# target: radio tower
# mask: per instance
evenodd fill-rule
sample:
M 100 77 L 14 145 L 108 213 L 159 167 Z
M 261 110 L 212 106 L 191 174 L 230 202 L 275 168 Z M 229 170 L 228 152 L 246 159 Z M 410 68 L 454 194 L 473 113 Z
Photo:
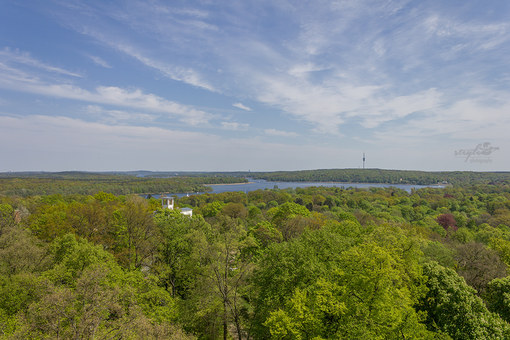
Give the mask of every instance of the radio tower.
M 363 169 L 365 169 L 365 153 L 363 153 Z

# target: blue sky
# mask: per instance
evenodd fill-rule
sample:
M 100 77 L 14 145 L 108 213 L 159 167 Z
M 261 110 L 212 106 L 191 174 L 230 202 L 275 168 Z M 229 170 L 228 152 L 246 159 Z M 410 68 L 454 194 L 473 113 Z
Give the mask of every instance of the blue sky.
M 439 170 L 510 170 L 510 13 L 509 0 L 422 1 L 361 0 L 338 1 L 206 1 L 83 1 L 71 0 L 19 1 L 3 0 L 0 6 L 0 171 L 125 170 L 203 170 L 207 171 L 250 170 L 283 170 L 362 167 L 362 152 L 366 152 L 366 167 L 393 169 Z M 476 155 L 465 157 L 470 150 L 476 150 Z

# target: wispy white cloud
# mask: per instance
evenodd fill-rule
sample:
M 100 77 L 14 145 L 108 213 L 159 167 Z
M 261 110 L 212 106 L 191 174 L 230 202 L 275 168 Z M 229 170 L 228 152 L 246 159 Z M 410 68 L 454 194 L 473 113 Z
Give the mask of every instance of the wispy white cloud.
M 253 110 L 249 107 L 239 102 L 237 103 L 232 104 L 233 107 L 236 107 L 242 110 L 248 111 L 252 111 Z
M 245 123 L 231 122 L 222 122 L 221 124 L 223 129 L 228 130 L 237 131 L 242 130 L 246 130 L 249 126 L 250 125 Z
M 158 38 L 158 53 L 165 51 L 170 54 L 175 54 L 181 46 L 177 46 L 173 49 L 165 45 L 172 46 L 177 45 L 173 38 L 177 29 L 180 34 L 187 31 L 196 33 L 198 29 L 217 30 L 217 28 L 196 18 L 208 16 L 206 12 L 189 8 L 175 9 L 156 2 L 151 4 L 136 1 L 126 8 L 118 8 L 114 10 L 102 9 L 96 9 L 86 6 L 86 11 L 97 14 L 102 10 L 107 10 L 104 14 L 121 23 L 125 28 L 130 27 L 134 35 L 139 35 L 140 31 L 147 35 L 143 38 L 151 41 Z M 93 25 L 69 19 L 67 15 L 62 15 L 61 20 L 68 26 L 80 33 L 86 35 L 115 50 L 135 59 L 147 67 L 157 70 L 167 78 L 214 92 L 219 91 L 205 79 L 197 70 L 192 67 L 174 63 L 163 57 L 155 57 L 151 55 L 151 48 L 147 48 L 147 44 L 136 42 L 126 34 L 121 34 L 115 30 L 99 29 Z M 176 24 L 175 15 L 179 13 L 187 18 Z M 192 45 L 195 50 L 197 45 Z M 184 30 L 181 26 L 187 27 Z
M 299 78 L 304 78 L 308 77 L 310 73 L 325 70 L 326 68 L 314 64 L 310 62 L 303 64 L 296 64 L 292 65 L 290 69 L 288 71 L 289 75 Z
M 480 69 L 470 69 L 472 61 L 459 60 L 461 54 L 499 48 L 509 42 L 508 24 L 465 21 L 448 14 L 405 9 L 410 1 L 403 1 L 373 5 L 373 1 L 360 1 L 354 3 L 340 2 L 314 5 L 294 6 L 292 19 L 299 24 L 298 35 L 286 37 L 284 48 L 269 43 L 260 38 L 245 41 L 242 48 L 225 54 L 233 55 L 227 65 L 233 65 L 235 72 L 242 75 L 247 84 L 244 96 L 250 96 L 270 106 L 278 108 L 291 117 L 310 123 L 317 132 L 338 133 L 344 124 L 350 121 L 360 122 L 363 127 L 372 129 L 379 128 L 384 123 L 401 121 L 417 113 L 424 119 L 436 119 L 432 112 L 442 112 L 455 119 L 457 113 L 445 111 L 441 109 L 469 98 L 470 89 L 480 85 Z M 249 55 L 254 54 L 270 67 L 249 67 L 253 59 Z M 453 66 L 441 64 L 440 56 L 445 58 L 449 54 L 459 61 Z M 263 46 L 261 53 L 257 53 L 246 45 Z M 503 59 L 497 54 L 492 54 L 491 59 Z M 385 21 L 384 30 L 380 24 L 380 19 Z
M 178 31 L 181 36 L 191 29 L 195 32 L 190 32 L 187 34 L 196 35 L 200 30 L 209 31 L 217 31 L 220 29 L 214 24 L 209 21 L 210 16 L 208 10 L 191 7 L 181 7 L 177 4 L 172 3 L 155 1 L 150 3 L 135 0 L 131 2 L 129 6 L 116 6 L 117 11 L 109 11 L 109 16 L 129 26 L 149 32 L 154 32 L 166 39 L 169 34 L 168 30 Z M 153 18 L 150 23 L 145 20 L 149 18 Z
M 401 123 L 397 129 L 393 126 L 378 130 L 374 135 L 377 143 L 387 140 L 399 139 L 402 143 L 414 140 L 424 144 L 432 139 L 445 140 L 443 139 L 468 141 L 493 140 L 506 141 L 506 145 L 510 145 L 510 137 L 507 132 L 510 121 L 508 114 L 510 107 L 510 100 L 505 94 L 487 89 L 479 89 L 470 93 L 470 97 L 459 100 L 452 103 L 446 103 L 414 119 Z
M 287 137 L 294 137 L 298 136 L 298 134 L 294 132 L 285 131 L 274 129 L 265 129 L 264 131 L 266 135 L 274 136 Z
M 172 12 L 176 14 L 187 15 L 191 17 L 193 17 L 203 19 L 209 17 L 209 13 L 207 11 L 198 9 L 196 8 L 189 7 L 190 8 L 166 8 L 164 9 L 168 12 Z M 156 8 L 159 10 L 160 8 L 161 7 Z
M 77 73 L 66 70 L 65 69 L 50 65 L 40 61 L 32 57 L 29 53 L 20 51 L 16 49 L 14 50 L 5 46 L 4 48 L 0 50 L 0 59 L 7 63 L 12 63 L 21 64 L 32 67 L 49 72 L 55 73 L 68 76 L 77 77 L 82 77 L 82 75 Z
M 98 65 L 103 67 L 106 68 L 112 68 L 112 66 L 103 59 L 97 56 L 90 55 L 92 56 L 89 56 L 92 61 Z
M 3 78 L 0 78 L 0 82 L 5 84 L 13 82 L 36 83 L 40 80 L 35 76 L 34 76 L 16 68 L 12 67 L 0 62 L 0 73 Z
M 88 115 L 94 117 L 100 122 L 108 124 L 117 124 L 138 123 L 142 122 L 146 123 L 155 121 L 158 117 L 158 116 L 154 114 L 143 113 L 137 112 L 130 112 L 123 110 L 109 110 L 97 105 L 88 105 L 85 110 Z
M 63 2 L 76 16 L 53 14 L 60 11 L 60 7 L 47 10 L 85 37 L 119 53 L 107 60 L 117 71 L 134 65 L 122 65 L 128 55 L 140 65 L 131 71 L 130 83 L 120 83 L 126 79 L 112 79 L 113 86 L 90 86 L 95 80 L 82 85 L 81 78 L 49 81 L 46 72 L 62 75 L 69 71 L 60 72 L 32 61 L 35 57 L 24 58 L 22 52 L 8 50 L 12 57 L 0 56 L 0 87 L 55 97 L 80 100 L 97 107 L 97 112 L 89 111 L 103 124 L 139 124 L 152 118 L 169 126 L 172 120 L 190 121 L 196 124 L 214 122 L 200 127 L 214 129 L 215 133 L 234 134 L 219 130 L 247 130 L 250 126 L 224 116 L 224 102 L 245 111 L 258 107 L 249 118 L 273 122 L 272 129 L 251 129 L 249 135 L 261 134 L 261 139 L 285 140 L 266 136 L 294 137 L 311 135 L 317 143 L 327 143 L 333 139 L 348 143 L 349 136 L 362 132 L 372 137 L 364 143 L 384 146 L 393 152 L 401 151 L 400 147 L 391 148 L 392 144 L 419 146 L 456 140 L 484 139 L 489 135 L 505 138 L 504 129 L 510 126 L 508 118 L 508 49 L 510 45 L 510 27 L 504 15 L 485 10 L 480 16 L 475 4 L 454 8 L 449 4 L 404 0 L 314 1 L 302 2 L 261 0 L 253 3 L 231 3 L 211 6 L 210 1 L 179 5 L 158 0 L 148 2 L 136 0 L 114 5 L 102 2 Z M 166 98 L 181 96 L 188 103 L 195 101 L 201 108 L 176 103 Z M 93 43 L 87 55 L 104 55 L 94 49 L 98 45 Z M 246 149 L 248 139 L 235 140 Z M 138 71 L 145 71 L 137 84 Z
M 450 39 L 453 38 L 461 39 L 468 42 L 480 42 L 484 41 L 485 43 L 478 46 L 471 44 L 473 48 L 489 49 L 494 48 L 505 41 L 509 41 L 508 33 L 510 29 L 510 24 L 506 23 L 493 23 L 467 22 L 445 17 L 436 13 L 425 19 L 423 23 L 428 32 L 440 38 Z
M 174 80 L 179 81 L 198 87 L 214 92 L 218 91 L 213 86 L 208 83 L 193 69 L 186 67 L 172 65 L 172 64 L 156 60 L 152 58 L 145 56 L 141 50 L 138 50 L 133 47 L 126 44 L 121 44 L 111 40 L 103 39 L 103 41 L 121 52 L 132 57 L 142 63 L 146 66 L 155 69 L 159 71 L 167 77 Z
M 153 94 L 145 93 L 139 89 L 128 89 L 112 86 L 98 86 L 92 91 L 87 90 L 74 85 L 64 84 L 54 84 L 31 78 L 16 69 L 0 67 L 0 87 L 19 91 L 54 97 L 78 100 L 93 103 L 113 105 L 169 114 L 170 116 L 178 116 L 181 121 L 187 124 L 194 125 L 207 123 L 211 117 L 211 115 L 201 110 L 174 102 Z
M 357 117 L 361 118 L 363 126 L 367 128 L 376 128 L 382 123 L 404 118 L 414 113 L 426 113 L 439 108 L 441 104 L 441 94 L 435 89 L 428 90 L 404 96 L 397 96 L 389 98 L 376 98 L 369 100 L 370 104 L 366 106 L 360 105 L 360 110 L 355 113 Z
M 315 84 L 309 81 L 298 81 L 294 78 L 266 75 L 260 78 L 261 84 L 258 98 L 260 101 L 280 108 L 299 119 L 312 123 L 316 126 L 317 131 L 333 134 L 339 134 L 338 127 L 345 122 L 345 118 L 352 114 L 357 113 L 359 109 L 363 108 L 366 104 L 364 103 L 377 94 L 379 88 L 375 86 L 352 86 L 341 82 L 328 84 L 330 86 L 323 86 Z
M 355 4 L 324 3 L 304 6 L 287 4 L 286 8 L 292 8 L 294 24 L 298 27 L 297 33 L 287 39 L 283 46 L 273 44 L 263 36 L 238 34 L 239 23 L 227 20 L 224 30 L 234 39 L 221 39 L 205 31 L 170 29 L 167 18 L 187 21 L 184 26 L 191 25 L 191 18 L 210 24 L 212 20 L 210 13 L 200 9 L 176 9 L 158 2 L 143 8 L 139 4 L 110 15 L 120 22 L 131 25 L 142 25 L 150 21 L 150 26 L 137 27 L 150 32 L 158 31 L 158 39 L 188 52 L 191 47 L 186 41 L 193 40 L 203 42 L 200 54 L 209 55 L 225 70 L 221 76 L 230 81 L 239 82 L 242 76 L 244 87 L 237 90 L 246 96 L 282 110 L 290 116 L 311 123 L 315 131 L 338 134 L 340 126 L 350 117 L 356 114 L 366 127 L 375 127 L 383 122 L 403 117 L 416 111 L 430 108 L 410 108 L 410 102 L 419 97 L 431 87 L 403 93 L 391 88 L 397 85 L 391 81 L 378 79 L 380 73 L 375 65 L 366 67 L 369 77 L 362 77 L 357 68 L 349 66 L 350 70 L 344 70 L 346 62 L 358 62 L 357 57 L 376 50 L 379 56 L 385 55 L 387 50 L 393 48 L 383 39 L 379 39 L 378 30 L 363 39 L 345 38 L 355 33 L 354 29 L 362 17 L 366 17 L 368 7 L 376 13 L 368 15 L 370 19 L 377 16 L 388 17 L 395 15 L 406 5 L 407 1 L 399 1 L 391 4 L 373 6 L 371 1 L 360 1 Z M 77 30 L 121 52 L 162 73 L 169 78 L 212 91 L 221 92 L 194 69 L 186 66 L 177 66 L 150 56 L 149 49 L 136 47 L 128 38 L 111 36 L 88 25 L 76 27 Z M 339 53 L 348 45 L 351 52 L 349 59 L 341 56 L 336 61 L 328 55 Z M 244 110 L 251 109 L 241 103 L 234 103 L 234 107 Z M 228 9 L 232 15 L 237 12 L 233 5 Z M 150 16 L 152 20 L 138 20 L 145 16 Z M 404 108 L 396 107 L 400 104 L 406 104 Z

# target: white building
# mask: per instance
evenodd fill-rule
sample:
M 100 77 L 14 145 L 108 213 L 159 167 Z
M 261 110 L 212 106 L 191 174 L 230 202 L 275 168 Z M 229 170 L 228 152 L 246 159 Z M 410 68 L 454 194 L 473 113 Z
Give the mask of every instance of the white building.
M 192 209 L 190 208 L 184 207 L 186 208 L 181 208 L 180 211 L 181 209 L 181 214 L 183 215 L 190 216 L 191 218 L 192 214 Z
M 163 209 L 167 209 L 174 210 L 174 198 L 169 196 L 161 196 L 162 203 L 162 207 Z M 190 208 L 181 208 L 180 211 L 182 215 L 190 216 L 191 218 L 192 214 L 192 209 Z

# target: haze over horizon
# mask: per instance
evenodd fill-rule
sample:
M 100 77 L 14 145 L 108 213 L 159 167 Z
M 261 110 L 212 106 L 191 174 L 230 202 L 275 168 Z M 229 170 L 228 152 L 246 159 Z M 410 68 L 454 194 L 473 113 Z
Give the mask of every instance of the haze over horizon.
M 503 0 L 448 2 L 436 0 L 421 2 L 403 0 L 389 1 L 364 0 L 354 1 L 245 1 L 238 3 L 203 1 L 66 1 L 22 2 L 7 0 L 0 4 L 0 171 L 126 171 L 137 169 L 156 171 L 261 171 L 345 168 L 362 168 L 362 153 L 366 152 L 366 168 L 429 170 L 509 171 L 510 141 L 510 2 Z

